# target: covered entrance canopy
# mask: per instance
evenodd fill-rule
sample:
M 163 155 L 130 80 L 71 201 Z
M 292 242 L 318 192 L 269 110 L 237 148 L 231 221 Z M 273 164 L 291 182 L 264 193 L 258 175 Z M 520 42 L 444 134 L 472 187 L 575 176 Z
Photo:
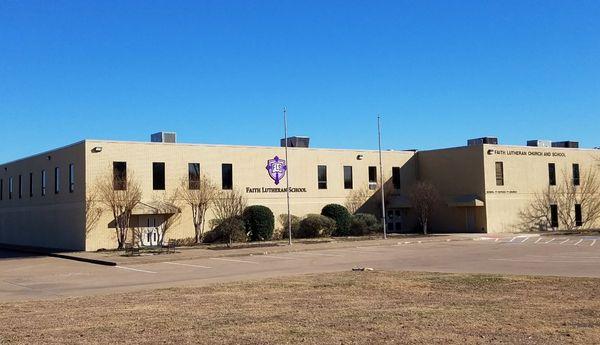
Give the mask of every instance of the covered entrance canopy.
M 163 202 L 151 202 L 147 203 L 145 202 L 141 202 L 135 206 L 133 210 L 132 215 L 159 215 L 176 214 L 182 211 L 176 206 L 172 204 Z
M 485 204 L 483 200 L 479 199 L 478 195 L 470 194 L 468 195 L 463 195 L 453 198 L 448 202 L 448 206 L 453 207 L 481 207 L 485 206 Z

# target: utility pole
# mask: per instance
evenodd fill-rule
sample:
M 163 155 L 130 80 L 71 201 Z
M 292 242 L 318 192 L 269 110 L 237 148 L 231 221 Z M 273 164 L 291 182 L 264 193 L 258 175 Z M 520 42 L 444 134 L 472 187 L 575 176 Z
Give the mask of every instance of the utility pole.
M 380 182 L 381 198 L 382 217 L 383 221 L 383 238 L 387 240 L 387 226 L 386 217 L 385 200 L 384 185 L 385 181 L 382 161 L 381 140 L 381 132 L 380 117 L 378 114 L 377 118 L 378 132 L 379 160 L 380 174 L 381 184 Z
M 285 151 L 286 169 L 286 187 L 287 209 L 287 215 L 288 235 L 289 241 L 288 243 L 291 247 L 292 243 L 291 217 L 290 208 L 290 202 L 289 179 L 289 170 L 288 147 L 287 124 L 287 111 L 286 107 L 283 108 L 284 128 Z

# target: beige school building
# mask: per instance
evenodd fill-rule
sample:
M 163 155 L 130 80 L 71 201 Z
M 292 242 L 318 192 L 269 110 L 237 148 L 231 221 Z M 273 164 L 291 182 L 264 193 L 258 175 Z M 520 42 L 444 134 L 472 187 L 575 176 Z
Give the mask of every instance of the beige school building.
M 113 215 L 109 210 L 104 210 L 90 228 L 85 206 L 100 179 L 124 173 L 135 177 L 142 189 L 142 201 L 134 210 L 131 222 L 144 233 L 140 245 L 156 245 L 157 230 L 173 214 L 158 211 L 154 205 L 164 194 L 182 186 L 182 182 L 205 174 L 222 190 L 237 189 L 244 195 L 248 205 L 263 205 L 269 207 L 276 217 L 287 212 L 285 178 L 289 178 L 291 213 L 297 216 L 320 212 L 323 206 L 330 203 L 346 204 L 352 196 L 360 193 L 368 195 L 359 210 L 381 216 L 380 187 L 384 180 L 387 228 L 392 233 L 418 232 L 419 225 L 409 197 L 412 187 L 419 181 L 428 181 L 436 187 L 441 197 L 430 220 L 431 232 L 478 232 L 487 233 L 514 232 L 519 230 L 520 214 L 531 202 L 535 195 L 566 176 L 575 183 L 585 171 L 598 168 L 600 150 L 568 147 L 517 146 L 488 144 L 486 140 L 472 142 L 462 147 L 420 151 L 383 151 L 381 172 L 378 151 L 290 147 L 285 161 L 285 147 L 232 146 L 176 143 L 159 139 L 154 142 L 126 142 L 103 140 L 84 140 L 68 146 L 0 165 L 0 243 L 71 250 L 94 250 L 115 248 L 117 244 Z M 178 220 L 167 233 L 166 239 L 193 237 L 195 232 L 190 207 L 182 204 L 179 208 Z M 550 215 L 548 224 L 535 224 L 544 229 L 561 228 Z M 584 223 L 586 215 L 580 211 L 576 216 Z

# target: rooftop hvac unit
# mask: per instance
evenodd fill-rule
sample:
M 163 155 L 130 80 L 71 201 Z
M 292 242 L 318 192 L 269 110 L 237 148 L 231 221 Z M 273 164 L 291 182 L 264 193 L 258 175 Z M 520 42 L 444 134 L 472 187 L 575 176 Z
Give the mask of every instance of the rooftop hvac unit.
M 156 132 L 158 133 L 151 134 L 151 142 L 162 143 L 176 143 L 176 133 L 174 132 Z
M 544 148 L 552 147 L 552 142 L 548 140 L 528 140 L 527 142 L 527 146 L 534 147 L 546 147 Z
M 287 146 L 289 147 L 293 147 L 308 148 L 309 146 L 309 141 L 310 141 L 309 137 L 295 136 L 291 137 L 287 137 Z M 280 144 L 282 148 L 286 146 L 285 138 L 284 138 L 280 140 Z
M 492 144 L 497 145 L 498 143 L 498 138 L 496 137 L 482 137 L 480 138 L 470 139 L 467 141 L 467 145 L 470 146 L 480 145 L 485 144 Z
M 558 142 L 554 142 L 552 143 L 552 147 L 563 148 L 578 148 L 579 146 L 579 142 L 573 141 L 560 141 Z

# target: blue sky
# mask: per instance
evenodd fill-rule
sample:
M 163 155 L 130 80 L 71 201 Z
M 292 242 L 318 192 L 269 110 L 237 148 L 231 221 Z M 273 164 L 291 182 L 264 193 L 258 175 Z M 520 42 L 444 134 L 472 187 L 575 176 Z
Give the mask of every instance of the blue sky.
M 600 1 L 138 1 L 0 1 L 0 6 L 0 117 L 3 129 L 0 161 L 7 161 L 84 139 L 149 140 L 150 133 L 161 130 L 177 131 L 181 142 L 263 145 L 277 145 L 282 134 L 281 107 L 288 106 L 290 134 L 310 135 L 314 147 L 376 148 L 376 113 L 383 114 L 383 147 L 397 149 L 423 149 L 463 145 L 467 138 L 489 135 L 499 136 L 501 143 L 522 144 L 528 139 L 579 140 L 584 147 L 600 146 Z

